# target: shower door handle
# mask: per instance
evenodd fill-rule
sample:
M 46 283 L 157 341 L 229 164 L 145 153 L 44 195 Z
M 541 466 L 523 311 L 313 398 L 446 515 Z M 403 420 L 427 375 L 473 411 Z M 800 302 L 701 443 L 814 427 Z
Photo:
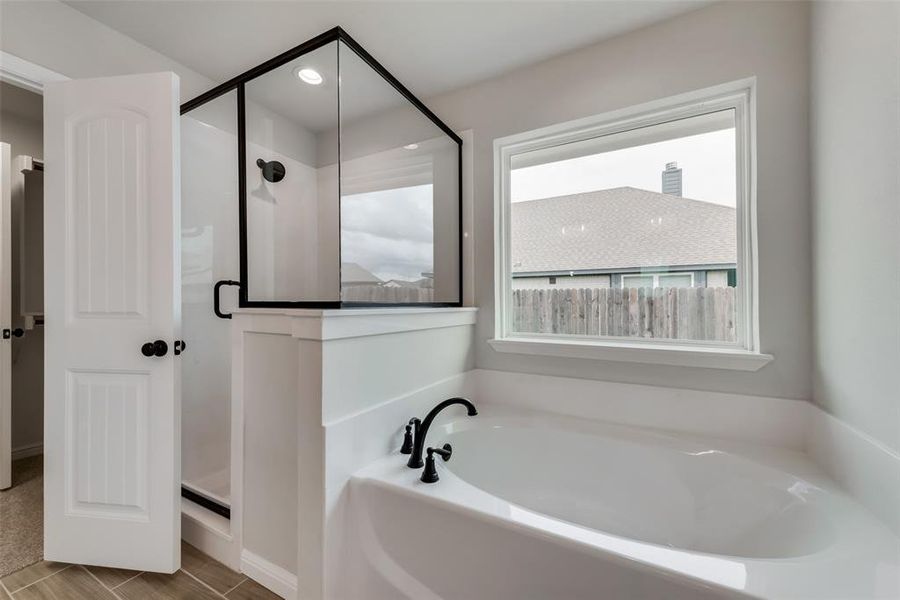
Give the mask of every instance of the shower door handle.
M 221 311 L 220 302 L 220 291 L 221 287 L 227 285 L 240 287 L 241 283 L 239 281 L 229 280 L 219 280 L 214 287 L 214 304 L 213 309 L 217 317 L 224 319 L 231 319 L 233 315 L 224 313 Z

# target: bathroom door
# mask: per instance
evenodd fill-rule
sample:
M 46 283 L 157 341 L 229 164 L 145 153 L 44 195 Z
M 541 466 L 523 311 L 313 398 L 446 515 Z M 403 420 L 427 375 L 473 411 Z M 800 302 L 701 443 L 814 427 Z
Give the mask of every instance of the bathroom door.
M 47 560 L 172 573 L 180 567 L 180 304 L 180 215 L 178 78 L 170 72 L 51 83 L 44 88 L 45 214 L 45 412 L 44 555 Z
M 11 333 L 11 285 L 12 281 L 11 264 L 11 170 L 11 150 L 9 144 L 0 142 L 0 330 L 2 334 L 0 338 L 0 489 L 5 489 L 11 486 L 11 383 L 12 376 Z

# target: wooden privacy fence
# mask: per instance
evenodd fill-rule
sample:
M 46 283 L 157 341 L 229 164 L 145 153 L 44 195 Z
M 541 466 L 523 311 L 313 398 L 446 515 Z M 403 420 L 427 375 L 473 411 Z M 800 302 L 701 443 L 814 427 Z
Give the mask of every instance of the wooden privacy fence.
M 513 332 L 698 340 L 735 341 L 736 301 L 734 287 L 702 288 L 642 288 L 515 289 L 512 296 Z
M 346 286 L 341 288 L 341 299 L 345 302 L 390 303 L 411 303 L 432 302 L 434 294 L 432 288 L 404 287 L 392 287 L 372 285 L 360 285 L 358 286 Z

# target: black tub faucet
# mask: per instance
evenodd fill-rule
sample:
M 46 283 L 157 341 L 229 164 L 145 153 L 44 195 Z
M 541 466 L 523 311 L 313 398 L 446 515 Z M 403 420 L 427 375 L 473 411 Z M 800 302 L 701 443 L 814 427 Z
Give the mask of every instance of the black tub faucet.
M 458 404 L 466 407 L 468 416 L 474 416 L 478 414 L 474 405 L 468 399 L 456 397 L 445 400 L 436 405 L 427 415 L 424 420 L 420 422 L 415 418 L 410 420 L 407 430 L 407 436 L 401 451 L 408 448 L 407 442 L 411 426 L 413 435 L 411 454 L 407 466 L 411 468 L 421 468 L 424 464 L 422 456 L 428 431 L 435 417 L 444 409 L 450 406 Z

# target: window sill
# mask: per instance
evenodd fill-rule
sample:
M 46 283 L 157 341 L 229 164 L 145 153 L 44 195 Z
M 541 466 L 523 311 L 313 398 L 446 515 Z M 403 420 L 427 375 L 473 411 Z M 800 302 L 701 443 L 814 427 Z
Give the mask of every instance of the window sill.
M 524 338 L 494 339 L 487 341 L 495 351 L 509 353 L 639 363 L 746 371 L 757 371 L 773 360 L 774 356 L 739 349 L 693 346 L 678 346 L 596 341 Z

